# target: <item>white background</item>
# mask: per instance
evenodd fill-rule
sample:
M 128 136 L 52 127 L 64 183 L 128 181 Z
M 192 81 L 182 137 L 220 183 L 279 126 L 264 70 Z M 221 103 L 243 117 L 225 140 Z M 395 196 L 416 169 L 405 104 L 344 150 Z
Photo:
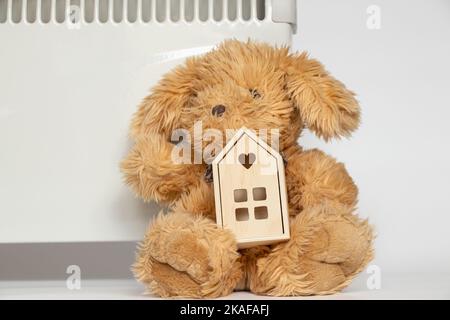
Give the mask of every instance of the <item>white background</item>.
M 450 189 L 448 184 L 450 177 L 450 1 L 386 1 L 331 1 L 310 1 L 301 1 L 299 8 L 299 33 L 294 42 L 294 48 L 308 51 L 324 63 L 333 74 L 357 93 L 362 109 L 362 125 L 351 140 L 326 145 L 310 136 L 305 134 L 303 145 L 318 146 L 344 162 L 360 189 L 360 213 L 375 225 L 378 235 L 376 243 L 376 262 L 384 271 L 407 272 L 450 272 Z M 367 16 L 366 9 L 375 3 L 381 10 L 381 30 L 369 30 L 366 25 Z
M 386 0 L 367 1 L 363 0 L 302 0 L 298 7 L 299 25 L 293 44 L 293 50 L 308 50 L 313 57 L 322 61 L 331 72 L 357 94 L 363 111 L 362 125 L 351 139 L 326 144 L 307 132 L 301 139 L 301 144 L 307 147 L 319 147 L 344 163 L 360 189 L 359 215 L 368 217 L 377 230 L 376 257 L 373 263 L 379 266 L 383 274 L 411 274 L 420 279 L 418 290 L 426 286 L 428 278 L 450 272 L 450 205 L 449 201 L 450 159 L 449 141 L 450 135 L 450 2 L 443 0 L 426 1 Z M 81 265 L 85 275 L 95 277 L 130 277 L 128 267 L 133 261 L 134 243 L 85 244 L 0 245 L 0 279 L 37 278 L 64 278 L 65 267 L 71 263 Z M 369 30 L 366 25 L 368 17 L 366 10 L 371 5 L 378 5 L 381 10 L 381 30 Z M 365 273 L 358 280 L 364 286 Z M 447 288 L 450 284 L 445 281 L 439 284 Z M 449 289 L 446 296 L 450 297 Z

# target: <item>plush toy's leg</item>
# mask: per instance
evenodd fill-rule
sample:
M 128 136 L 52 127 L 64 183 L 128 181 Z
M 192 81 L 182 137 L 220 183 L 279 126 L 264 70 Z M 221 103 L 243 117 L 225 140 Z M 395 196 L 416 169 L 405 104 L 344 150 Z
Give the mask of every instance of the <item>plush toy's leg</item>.
M 254 271 L 250 275 L 250 290 L 256 293 L 278 296 L 295 295 L 330 294 L 338 291 L 347 286 L 353 277 L 364 268 L 372 258 L 372 230 L 366 221 L 361 220 L 353 214 L 351 208 L 335 203 L 330 203 L 305 210 L 290 221 L 291 239 L 287 242 L 276 245 L 271 252 L 255 260 Z
M 139 248 L 136 262 L 134 266 L 134 272 L 137 279 L 145 284 L 150 292 L 166 297 L 171 296 L 194 297 L 215 297 L 230 294 L 236 286 L 242 276 L 241 266 L 239 262 L 239 256 L 233 235 L 229 232 L 218 228 L 212 220 L 200 215 L 194 215 L 186 213 L 173 212 L 166 215 L 160 214 L 151 226 Z

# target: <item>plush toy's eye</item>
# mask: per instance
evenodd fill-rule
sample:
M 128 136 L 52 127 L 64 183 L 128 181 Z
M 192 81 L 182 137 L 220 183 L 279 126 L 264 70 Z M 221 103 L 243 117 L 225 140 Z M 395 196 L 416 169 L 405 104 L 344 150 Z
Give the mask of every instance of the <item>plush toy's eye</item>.
M 212 115 L 213 115 L 217 117 L 221 117 L 225 112 L 226 107 L 223 105 L 217 105 L 212 108 Z
M 255 89 L 249 89 L 250 94 L 251 94 L 254 99 L 258 99 L 261 98 L 261 94 Z
M 185 129 L 180 129 L 182 130 L 177 130 L 173 131 L 173 132 L 170 138 L 169 137 L 169 142 L 174 145 L 184 144 L 185 143 L 189 141 L 189 138 L 187 137 L 188 131 Z

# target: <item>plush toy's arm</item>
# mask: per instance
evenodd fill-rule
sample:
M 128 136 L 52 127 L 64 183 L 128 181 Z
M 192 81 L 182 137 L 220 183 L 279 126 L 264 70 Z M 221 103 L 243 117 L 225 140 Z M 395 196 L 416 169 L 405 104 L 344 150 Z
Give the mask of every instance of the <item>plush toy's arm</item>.
M 293 213 L 297 213 L 306 208 L 310 208 L 328 202 L 335 202 L 352 207 L 356 205 L 357 201 L 358 189 L 342 163 L 338 163 L 335 159 L 316 149 L 306 151 L 302 151 L 299 147 L 293 147 L 286 155 L 287 162 L 286 171 L 286 182 L 289 196 L 289 200 Z
M 159 202 L 170 203 L 177 200 L 181 194 L 185 192 L 198 183 L 203 176 L 205 170 L 204 165 L 198 164 L 181 163 L 176 159 L 173 158 L 172 151 L 175 146 L 159 134 L 147 134 L 135 137 L 135 144 L 131 151 L 121 164 L 121 168 L 125 178 L 126 183 L 132 188 L 137 195 L 147 201 L 153 200 Z

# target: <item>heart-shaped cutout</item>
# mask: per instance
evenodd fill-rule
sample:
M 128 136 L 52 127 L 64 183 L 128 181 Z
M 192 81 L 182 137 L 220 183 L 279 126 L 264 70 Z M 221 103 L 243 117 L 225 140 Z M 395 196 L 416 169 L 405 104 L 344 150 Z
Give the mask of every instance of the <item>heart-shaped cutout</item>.
M 251 153 L 247 153 L 249 154 L 240 154 L 238 158 L 239 162 L 247 169 L 248 169 L 252 166 L 256 159 L 256 158 L 255 154 Z

